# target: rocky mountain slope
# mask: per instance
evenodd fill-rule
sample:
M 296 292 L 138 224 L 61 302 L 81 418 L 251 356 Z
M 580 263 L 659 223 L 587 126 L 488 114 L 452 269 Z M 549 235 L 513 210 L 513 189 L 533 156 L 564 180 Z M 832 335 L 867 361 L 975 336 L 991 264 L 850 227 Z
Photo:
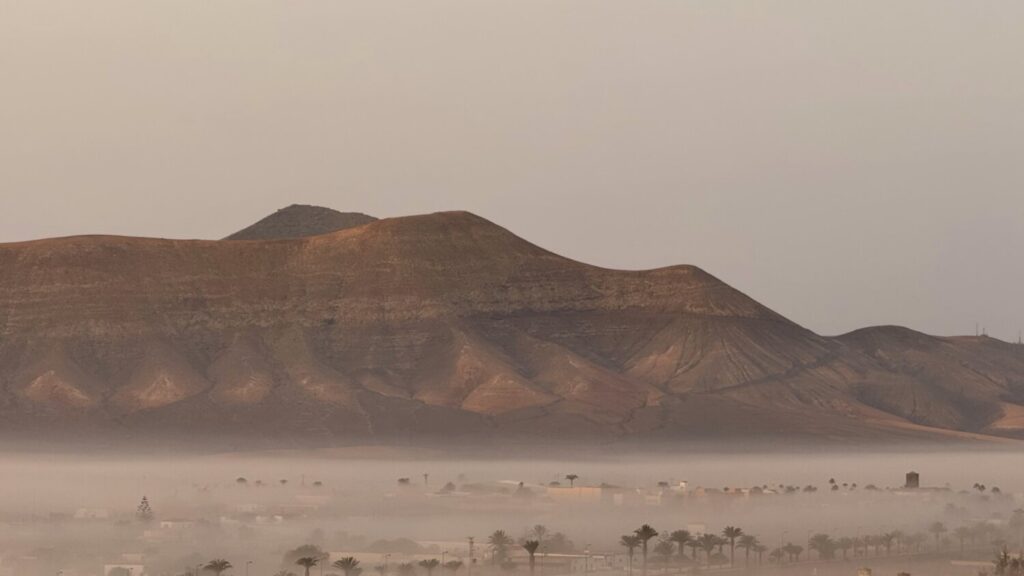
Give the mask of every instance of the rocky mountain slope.
M 964 439 L 978 434 L 1019 435 L 1024 428 L 1024 347 L 985 338 L 935 338 L 901 328 L 872 328 L 829 339 L 796 325 L 698 268 L 682 266 L 646 271 L 616 271 L 589 266 L 552 254 L 475 215 L 459 212 L 365 221 L 319 218 L 304 224 L 306 209 L 292 207 L 231 238 L 275 238 L 271 240 L 188 241 L 98 236 L 64 238 L 0 245 L 0 432 L 48 435 L 232 436 L 258 442 L 354 442 L 443 438 L 670 439 L 776 437 L 823 439 Z

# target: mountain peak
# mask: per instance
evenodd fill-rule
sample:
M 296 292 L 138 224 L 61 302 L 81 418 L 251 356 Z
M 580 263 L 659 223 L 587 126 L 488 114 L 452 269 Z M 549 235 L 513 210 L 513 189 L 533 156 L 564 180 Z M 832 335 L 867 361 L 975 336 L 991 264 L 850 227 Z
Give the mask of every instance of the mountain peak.
M 340 212 L 329 208 L 310 205 L 292 204 L 225 238 L 225 240 L 259 240 L 297 238 L 320 235 L 363 225 L 378 220 L 371 216 L 356 212 Z

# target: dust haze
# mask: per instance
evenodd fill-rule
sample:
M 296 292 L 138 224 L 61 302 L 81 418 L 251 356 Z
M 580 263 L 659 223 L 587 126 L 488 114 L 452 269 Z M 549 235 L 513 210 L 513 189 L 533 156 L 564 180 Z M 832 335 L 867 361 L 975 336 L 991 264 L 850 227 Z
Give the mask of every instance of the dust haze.
M 533 574 L 643 574 L 642 548 L 635 549 L 632 570 L 622 538 L 649 524 L 658 534 L 649 538 L 647 573 L 853 574 L 863 566 L 879 574 L 974 575 L 1003 545 L 1014 551 L 1021 543 L 1024 478 L 1020 452 L 967 450 L 955 453 L 927 451 L 770 453 L 610 453 L 600 456 L 493 457 L 484 452 L 452 458 L 425 451 L 324 451 L 169 455 L 117 455 L 108 450 L 101 454 L 5 453 L 0 460 L 0 573 L 13 575 L 114 576 L 214 574 L 211 560 L 228 559 L 235 575 L 305 574 L 297 560 L 311 555 L 320 559 L 311 574 L 344 574 L 334 563 L 350 557 L 360 562 L 349 573 L 453 576 L 530 574 L 530 561 L 523 543 L 539 539 Z M 723 534 L 727 527 L 739 528 L 735 548 Z M 678 549 L 681 529 L 695 542 Z M 910 470 L 919 473 L 919 487 L 908 486 Z M 494 544 L 499 529 L 508 537 L 508 544 Z M 429 569 L 431 558 L 443 564 Z

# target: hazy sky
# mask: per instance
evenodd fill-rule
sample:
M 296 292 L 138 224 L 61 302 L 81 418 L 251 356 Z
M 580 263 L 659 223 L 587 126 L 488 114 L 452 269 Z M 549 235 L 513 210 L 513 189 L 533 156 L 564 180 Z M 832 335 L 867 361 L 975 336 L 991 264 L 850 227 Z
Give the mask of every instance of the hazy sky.
M 219 238 L 290 202 L 312 203 L 384 217 L 450 209 L 470 209 L 551 250 L 598 265 L 628 268 L 695 263 L 807 327 L 830 334 L 872 324 L 897 323 L 935 333 L 970 333 L 979 321 L 994 335 L 1013 340 L 1024 323 L 1024 33 L 1024 2 L 838 1 L 525 0 L 279 1 L 0 0 L 0 241 L 94 232 L 175 237 Z

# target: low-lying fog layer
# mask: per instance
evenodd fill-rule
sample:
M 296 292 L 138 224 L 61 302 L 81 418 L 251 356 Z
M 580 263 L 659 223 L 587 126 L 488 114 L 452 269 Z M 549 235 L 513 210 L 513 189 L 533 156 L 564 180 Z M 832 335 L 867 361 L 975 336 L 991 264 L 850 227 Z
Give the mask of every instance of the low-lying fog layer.
M 331 554 L 313 573 L 345 573 L 331 563 L 352 555 L 366 572 L 439 575 L 529 573 L 529 555 L 520 544 L 538 538 L 536 570 L 551 576 L 575 572 L 627 574 L 629 559 L 621 538 L 647 523 L 660 534 L 649 539 L 649 572 L 677 573 L 714 567 L 726 573 L 746 571 L 782 574 L 855 574 L 860 565 L 875 567 L 875 573 L 977 574 L 979 568 L 968 563 L 991 560 L 997 547 L 1019 548 L 1024 532 L 1024 484 L 1022 453 L 982 453 L 662 455 L 575 459 L 512 460 L 403 458 L 353 458 L 351 452 L 132 457 L 40 454 L 0 455 L 0 576 L 187 574 L 214 559 L 225 558 L 235 566 L 227 573 L 271 576 L 283 570 L 304 574 L 295 561 L 303 555 Z M 464 562 L 432 574 L 428 560 Z M 920 474 L 920 489 L 904 489 L 910 470 Z M 493 534 L 502 529 L 512 540 L 507 546 L 495 546 Z M 697 543 L 678 548 L 680 530 L 686 530 Z M 737 547 L 722 532 L 728 525 L 743 530 L 734 536 Z M 634 572 L 642 573 L 642 546 L 635 551 Z M 475 538 L 471 560 L 469 537 Z

